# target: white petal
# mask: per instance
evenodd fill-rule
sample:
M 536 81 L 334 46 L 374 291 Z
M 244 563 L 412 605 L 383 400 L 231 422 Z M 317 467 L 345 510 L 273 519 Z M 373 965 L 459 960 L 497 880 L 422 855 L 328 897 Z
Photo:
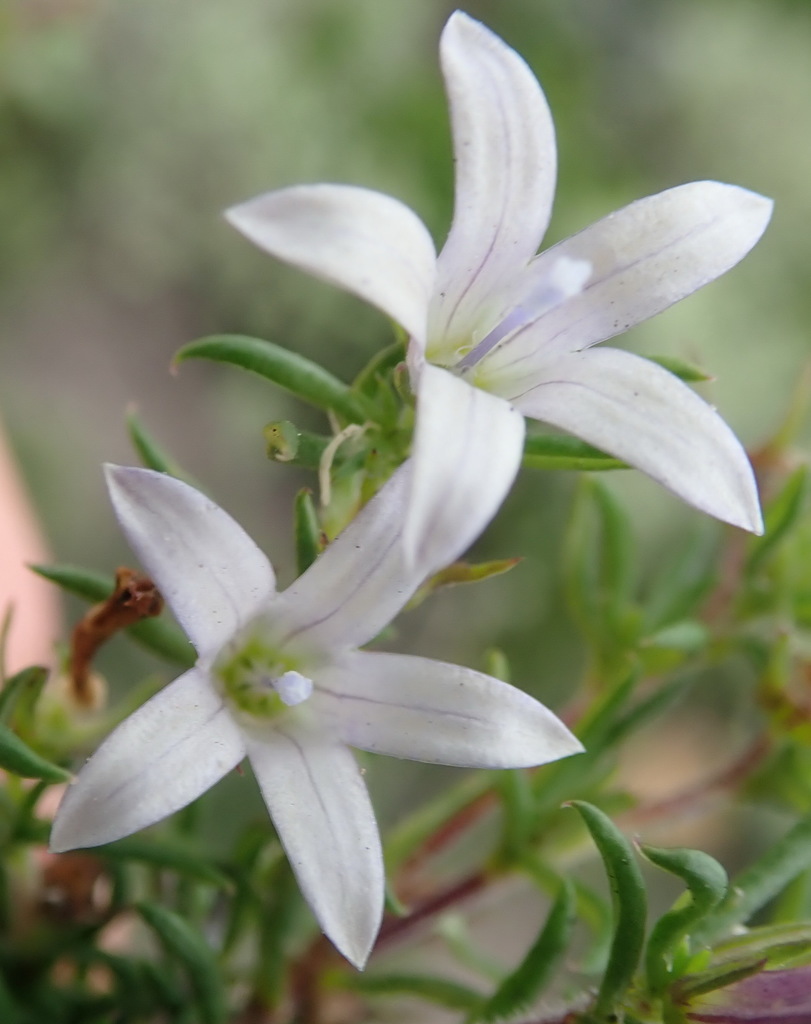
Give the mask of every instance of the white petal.
M 324 932 L 347 959 L 360 969 L 365 964 L 379 929 L 383 909 L 384 881 L 383 859 L 378 830 L 366 787 L 354 758 L 345 747 L 293 723 L 292 716 L 264 736 L 247 736 L 249 758 L 276 828 L 303 893 Z
M 590 261 L 593 272 L 582 291 L 541 317 L 534 326 L 519 333 L 486 358 L 488 377 L 495 372 L 516 377 L 557 352 L 579 350 L 616 335 L 653 316 L 725 273 L 748 253 L 761 236 L 771 216 L 773 202 L 755 193 L 718 182 L 707 181 L 687 184 L 634 202 L 541 254 L 515 286 L 515 302 L 531 291 L 533 279 L 549 275 L 551 264 L 563 257 Z M 493 385 L 500 394 L 506 393 L 501 386 Z
M 57 852 L 107 843 L 151 825 L 190 803 L 232 769 L 245 756 L 242 735 L 204 673 L 193 668 L 152 698 L 114 730 L 80 772 L 76 781 L 68 788 L 57 813 L 51 836 L 51 848 Z
M 755 479 L 744 449 L 721 417 L 678 378 L 651 361 L 623 351 L 608 348 L 561 355 L 551 361 L 542 380 L 540 370 L 533 378 L 534 386 L 513 401 L 525 415 L 552 423 L 642 470 L 689 503 L 715 517 L 758 534 L 763 530 Z
M 174 477 L 144 469 L 107 466 L 106 477 L 114 509 L 129 542 L 200 654 L 215 651 L 275 595 L 275 579 L 271 564 L 241 527 L 209 498 Z
M 347 743 L 369 751 L 434 763 L 485 768 L 516 768 L 543 764 L 582 751 L 582 745 L 553 713 L 526 693 L 487 675 L 455 665 L 412 656 L 355 651 L 319 673 L 314 700 Z
M 268 193 L 225 211 L 229 222 L 259 247 L 278 258 L 354 294 L 371 303 L 404 328 L 412 336 L 424 341 L 428 303 L 435 281 L 435 251 L 431 237 L 421 220 L 408 207 L 392 197 L 363 188 L 334 184 L 300 185 Z
M 417 565 L 406 566 L 403 556 L 402 531 L 410 480 L 411 462 L 401 466 L 307 571 L 281 594 L 269 625 L 275 642 L 289 650 L 316 655 L 337 649 L 360 646 L 374 637 L 394 618 L 428 574 L 428 567 Z
M 415 430 L 412 445 L 413 478 L 404 537 L 406 557 L 435 571 L 452 561 L 469 547 L 496 513 L 513 482 L 520 465 L 525 427 L 523 417 L 504 400 L 472 386 L 464 380 L 441 368 L 426 364 L 420 373 Z
M 442 350 L 442 340 L 466 339 L 478 325 L 487 333 L 493 323 L 481 324 L 482 303 L 505 279 L 534 256 L 549 222 L 555 185 L 556 155 L 553 124 L 546 100 L 534 75 L 520 56 L 480 23 L 457 11 L 449 20 L 441 39 L 441 60 L 450 104 L 456 171 L 456 193 L 453 225 L 438 261 L 438 281 L 430 319 L 431 359 L 445 363 L 453 353 Z

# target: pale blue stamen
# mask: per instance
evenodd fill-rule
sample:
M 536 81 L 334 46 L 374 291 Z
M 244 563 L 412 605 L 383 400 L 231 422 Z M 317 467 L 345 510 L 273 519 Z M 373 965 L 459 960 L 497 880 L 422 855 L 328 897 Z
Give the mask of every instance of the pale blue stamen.
M 507 336 L 522 326 L 533 322 L 571 296 L 579 293 L 591 274 L 592 266 L 590 262 L 563 256 L 557 260 L 546 277 L 524 303 L 514 307 L 507 316 L 455 365 L 454 370 L 465 372 L 477 364 Z

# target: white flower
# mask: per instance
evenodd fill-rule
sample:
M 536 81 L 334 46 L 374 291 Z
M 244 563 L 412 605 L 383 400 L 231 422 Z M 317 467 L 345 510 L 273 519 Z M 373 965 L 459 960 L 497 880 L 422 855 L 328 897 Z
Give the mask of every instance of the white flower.
M 763 529 L 754 477 L 742 447 L 722 419 L 684 383 L 654 363 L 622 350 L 591 347 L 649 318 L 726 272 L 754 246 L 770 218 L 772 202 L 745 189 L 710 181 L 687 184 L 632 203 L 541 254 L 535 254 L 550 219 L 556 171 L 553 123 L 541 88 L 523 60 L 481 24 L 456 11 L 443 31 L 440 52 L 450 106 L 456 169 L 456 204 L 451 231 L 438 258 L 427 230 L 413 212 L 393 198 L 365 189 L 335 184 L 305 185 L 272 192 L 228 210 L 228 220 L 265 251 L 365 298 L 401 325 L 410 337 L 409 363 L 417 380 L 418 412 L 413 449 L 416 464 L 405 539 L 413 545 L 436 513 L 435 487 L 449 473 L 455 473 L 461 497 L 487 486 L 494 509 L 500 504 L 519 467 L 524 425 L 515 412 L 553 424 L 639 468 L 702 511 L 757 533 Z
M 460 542 L 422 545 L 416 563 L 403 561 L 402 511 L 412 469 L 407 462 L 300 578 L 277 594 L 272 566 L 243 530 L 211 500 L 174 478 L 143 469 L 107 467 L 108 484 L 115 510 L 126 535 L 198 652 L 198 663 L 121 723 L 84 767 L 59 808 L 50 840 L 54 851 L 104 844 L 154 823 L 194 800 L 247 756 L 303 892 L 325 933 L 350 961 L 362 967 L 377 934 L 383 907 L 384 871 L 377 826 L 363 779 L 346 743 L 365 750 L 436 763 L 496 768 L 537 765 L 580 751 L 582 746 L 550 711 L 523 692 L 477 671 L 418 657 L 359 651 L 395 616 L 423 579 L 461 552 Z

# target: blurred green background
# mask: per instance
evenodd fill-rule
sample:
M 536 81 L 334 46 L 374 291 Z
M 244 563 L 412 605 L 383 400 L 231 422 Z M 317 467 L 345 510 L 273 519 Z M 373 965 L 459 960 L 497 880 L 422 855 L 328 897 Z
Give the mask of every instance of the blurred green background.
M 348 381 L 390 336 L 383 318 L 357 301 L 271 261 L 230 230 L 220 216 L 222 208 L 266 190 L 301 181 L 346 181 L 393 193 L 418 210 L 441 246 L 452 212 L 452 170 L 447 115 L 437 57 L 438 33 L 454 5 L 431 0 L 175 0 L 4 0 L 0 26 L 0 407 L 58 559 L 108 570 L 132 560 L 118 534 L 101 485 L 99 463 L 134 461 L 124 430 L 124 408 L 136 402 L 148 427 L 270 553 L 285 584 L 292 576 L 290 498 L 305 478 L 265 460 L 261 427 L 284 416 L 319 429 L 322 419 L 267 384 L 222 367 L 186 364 L 177 378 L 167 373 L 171 357 L 181 344 L 214 330 L 257 334 L 305 352 Z M 526 57 L 547 92 L 558 130 L 560 186 L 548 244 L 641 196 L 690 180 L 712 178 L 739 184 L 776 198 L 775 221 L 753 254 L 724 279 L 621 340 L 638 351 L 696 360 L 718 378 L 702 388 L 748 446 L 762 442 L 777 424 L 809 350 L 811 223 L 811 2 L 799 0 L 480 0 L 466 7 Z M 519 569 L 484 586 L 449 592 L 412 617 L 397 646 L 478 665 L 488 644 L 501 644 L 514 661 L 515 682 L 559 707 L 583 661 L 579 641 L 562 605 L 558 558 L 574 480 L 527 471 L 477 551 L 488 557 L 526 556 Z M 610 481 L 629 504 L 643 550 L 652 561 L 701 516 L 637 475 L 621 472 Z M 115 669 L 125 680 L 136 673 L 121 660 Z

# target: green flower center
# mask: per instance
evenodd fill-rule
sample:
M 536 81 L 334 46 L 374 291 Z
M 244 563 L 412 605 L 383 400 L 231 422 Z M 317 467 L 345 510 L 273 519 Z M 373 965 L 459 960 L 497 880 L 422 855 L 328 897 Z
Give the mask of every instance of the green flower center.
M 253 716 L 267 719 L 277 717 L 290 708 L 306 701 L 312 693 L 313 681 L 299 671 L 294 659 L 271 647 L 258 637 L 254 636 L 235 647 L 230 647 L 215 665 L 213 675 L 220 682 L 224 696 L 238 709 Z

